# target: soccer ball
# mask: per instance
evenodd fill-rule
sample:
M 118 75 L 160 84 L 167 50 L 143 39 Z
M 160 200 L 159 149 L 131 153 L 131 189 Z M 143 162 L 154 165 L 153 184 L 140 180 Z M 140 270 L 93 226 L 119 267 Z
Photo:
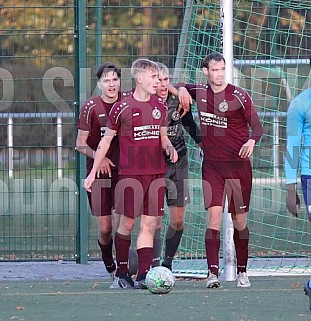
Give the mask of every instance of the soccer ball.
M 145 282 L 148 289 L 151 293 L 156 294 L 165 294 L 170 292 L 173 287 L 175 282 L 175 278 L 173 274 L 168 268 L 162 266 L 158 266 L 151 269 L 150 269 L 146 276 Z

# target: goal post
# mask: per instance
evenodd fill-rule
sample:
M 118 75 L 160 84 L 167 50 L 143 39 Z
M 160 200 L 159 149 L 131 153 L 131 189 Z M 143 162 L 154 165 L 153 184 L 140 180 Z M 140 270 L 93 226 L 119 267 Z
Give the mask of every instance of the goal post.
M 222 52 L 226 62 L 226 81 L 233 84 L 233 0 L 220 0 L 220 51 Z M 234 229 L 232 220 L 231 215 L 228 211 L 228 200 L 226 200 L 225 206 L 223 214 L 223 273 L 222 278 L 227 281 L 232 281 L 236 279 L 236 262 L 235 247 L 233 239 Z

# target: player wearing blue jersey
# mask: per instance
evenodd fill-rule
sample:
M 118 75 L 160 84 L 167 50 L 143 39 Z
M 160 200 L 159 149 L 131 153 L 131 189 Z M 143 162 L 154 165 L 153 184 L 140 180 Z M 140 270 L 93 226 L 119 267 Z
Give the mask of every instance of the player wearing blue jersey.
M 311 87 L 298 95 L 291 103 L 288 110 L 286 131 L 287 137 L 287 147 L 285 163 L 286 187 L 287 194 L 286 203 L 289 212 L 298 218 L 298 211 L 300 208 L 300 199 L 296 189 L 298 177 L 298 169 L 300 172 L 303 195 L 309 220 L 311 222 L 311 166 L 310 162 L 311 134 Z M 304 289 L 305 294 L 309 296 L 309 307 L 311 311 L 311 279 L 309 279 Z
M 291 103 L 288 110 L 286 131 L 287 137 L 287 147 L 285 163 L 286 183 L 287 196 L 286 203 L 288 209 L 294 216 L 298 217 L 298 210 L 300 207 L 300 200 L 296 189 L 298 173 L 298 168 L 300 170 L 303 195 L 309 219 L 311 222 L 311 167 L 310 163 L 311 131 L 311 87 L 298 95 Z

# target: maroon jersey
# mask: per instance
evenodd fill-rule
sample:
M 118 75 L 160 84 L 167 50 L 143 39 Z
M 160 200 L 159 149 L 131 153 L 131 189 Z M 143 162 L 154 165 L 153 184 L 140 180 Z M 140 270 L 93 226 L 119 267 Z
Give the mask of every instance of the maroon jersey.
M 257 142 L 263 134 L 263 129 L 258 116 L 251 99 L 246 91 L 238 87 L 228 84 L 224 90 L 215 94 L 208 84 L 187 84 L 186 87 L 190 94 L 197 104 L 202 134 L 202 144 L 205 160 L 231 161 L 238 160 L 248 160 L 248 158 L 242 159 L 238 156 L 239 151 L 243 144 L 247 142 L 249 138 L 253 139 Z M 249 134 L 249 127 L 253 130 Z
M 81 109 L 78 122 L 78 129 L 88 131 L 89 135 L 87 139 L 87 143 L 95 152 L 101 139 L 105 132 L 109 114 L 111 107 L 112 109 L 113 104 L 106 103 L 102 100 L 100 96 L 95 97 L 91 98 L 84 103 Z M 110 159 L 115 165 L 117 168 L 119 161 L 119 145 L 117 136 L 115 136 L 112 141 L 109 149 L 107 153 L 106 157 Z M 93 166 L 94 159 L 87 157 L 87 173 L 89 173 Z M 119 101 L 123 95 L 127 96 L 127 92 L 123 94 L 119 93 L 118 100 Z
M 146 102 L 138 101 L 132 96 L 125 99 L 121 102 L 117 102 L 112 108 L 109 115 L 109 120 L 107 127 L 118 131 L 119 142 L 120 146 L 120 153 L 119 174 L 124 175 L 150 175 L 164 173 L 166 169 L 165 161 L 161 145 L 160 131 L 160 127 L 167 126 L 167 108 L 164 101 L 160 98 L 156 96 L 151 96 L 150 100 Z

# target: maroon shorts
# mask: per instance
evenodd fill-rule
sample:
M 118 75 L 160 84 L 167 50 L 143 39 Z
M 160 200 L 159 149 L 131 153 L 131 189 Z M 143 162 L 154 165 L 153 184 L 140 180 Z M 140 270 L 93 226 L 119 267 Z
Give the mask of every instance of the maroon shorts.
M 233 162 L 221 161 L 216 162 L 210 161 L 204 161 L 202 165 L 202 178 L 204 201 L 206 209 L 213 206 L 224 206 L 226 197 L 228 198 L 228 212 L 235 214 L 248 212 L 252 185 L 252 170 L 250 161 L 231 161 Z
M 111 215 L 111 212 L 114 207 L 115 188 L 119 178 L 118 174 L 118 170 L 112 170 L 112 177 L 110 178 L 106 175 L 101 175 L 98 179 L 97 177 L 92 185 L 92 192 L 87 192 L 90 207 L 93 215 L 96 216 L 104 216 Z
M 156 216 L 163 216 L 164 212 L 165 182 L 164 174 L 156 174 L 154 175 L 120 175 L 118 183 L 115 190 L 115 209 L 116 213 L 125 215 L 126 216 L 134 218 L 141 215 Z

